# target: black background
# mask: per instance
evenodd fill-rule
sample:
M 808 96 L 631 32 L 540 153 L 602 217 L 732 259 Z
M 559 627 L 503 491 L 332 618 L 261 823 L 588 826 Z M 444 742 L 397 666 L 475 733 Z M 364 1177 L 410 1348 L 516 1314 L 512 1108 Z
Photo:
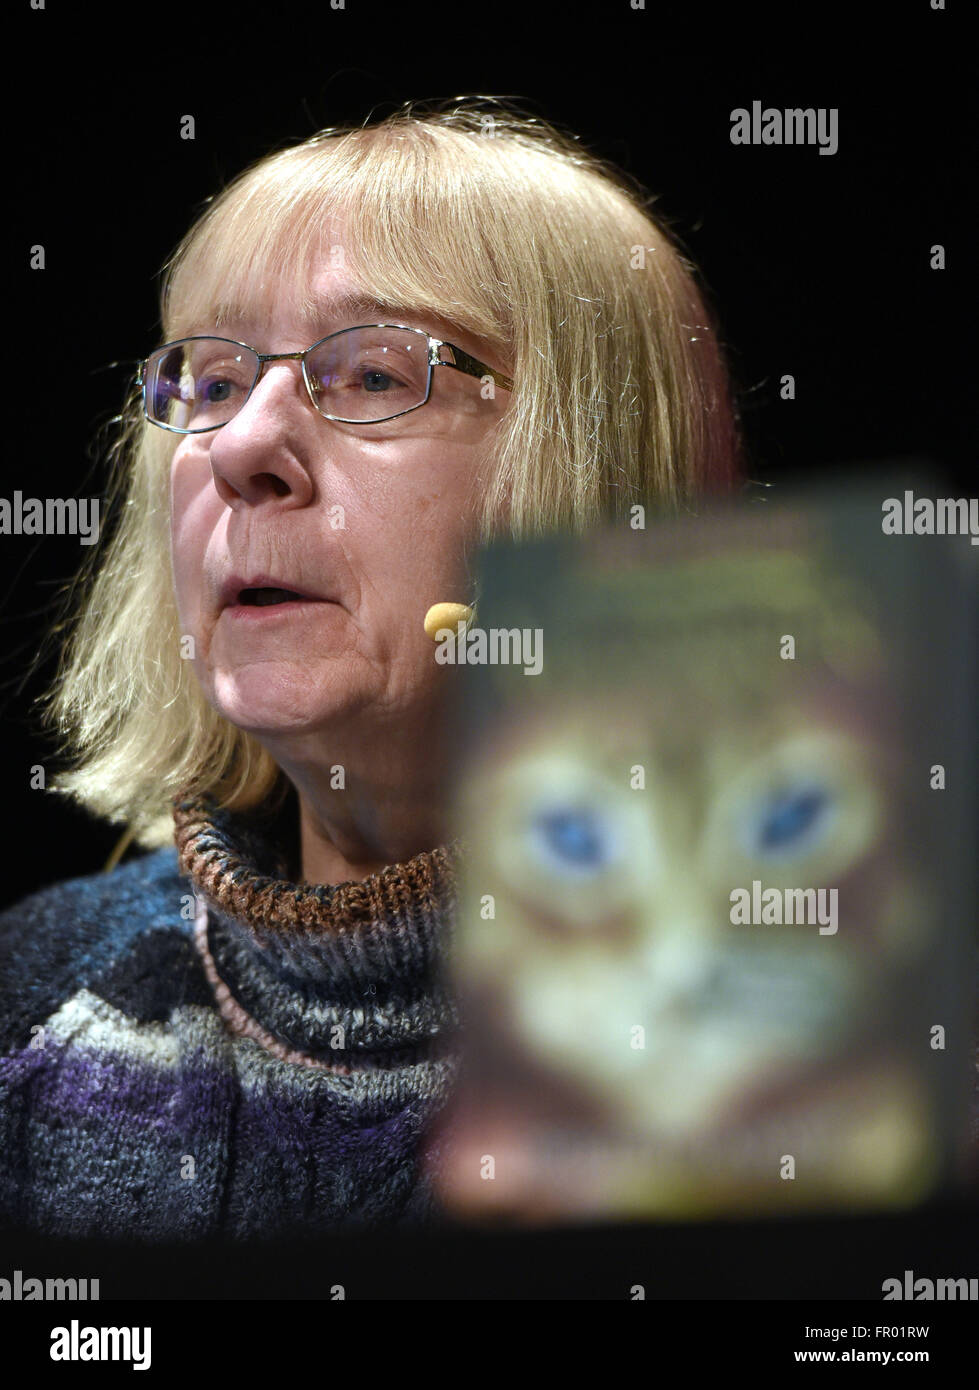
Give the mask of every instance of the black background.
M 4 496 L 102 496 L 101 432 L 123 403 L 127 370 L 158 341 L 157 273 L 207 198 L 246 164 L 325 125 L 383 116 L 406 100 L 481 94 L 518 97 L 531 112 L 565 127 L 645 184 L 701 272 L 730 352 L 749 449 L 749 476 L 778 486 L 796 475 L 810 481 L 835 468 L 861 475 L 886 460 L 931 459 L 946 482 L 937 495 L 972 493 L 973 386 L 965 345 L 973 338 L 963 267 L 974 255 L 974 230 L 966 220 L 969 107 L 964 4 L 936 13 L 926 0 L 911 3 L 647 4 L 638 12 L 625 0 L 427 4 L 392 0 L 349 0 L 339 12 L 325 3 L 117 5 L 49 0 L 42 12 L 18 0 L 6 65 L 30 94 L 19 118 L 9 111 L 4 155 L 13 166 L 12 259 L 21 308 L 8 328 L 8 409 L 18 421 L 5 462 Z M 51 882 L 98 871 L 120 833 L 27 786 L 31 764 L 52 765 L 49 747 L 32 724 L 31 702 L 54 674 L 51 658 L 27 675 L 57 594 L 85 554 L 76 537 L 4 536 L 0 538 L 5 865 L 1 907 Z M 839 107 L 839 151 L 829 158 L 813 147 L 738 147 L 730 144 L 730 111 L 756 100 L 773 107 Z M 946 246 L 948 269 L 931 271 L 928 253 L 935 242 Z M 781 374 L 796 376 L 796 401 L 778 399 Z M 46 247 L 46 270 L 29 270 L 29 246 Z M 196 140 L 179 138 L 184 114 L 195 116 Z

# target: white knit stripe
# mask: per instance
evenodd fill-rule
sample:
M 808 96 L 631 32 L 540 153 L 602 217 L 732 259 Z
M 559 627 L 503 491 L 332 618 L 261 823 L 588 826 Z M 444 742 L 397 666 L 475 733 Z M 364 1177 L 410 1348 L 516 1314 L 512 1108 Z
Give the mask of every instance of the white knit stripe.
M 63 1004 L 44 1024 L 45 1038 L 49 1035 L 60 1043 L 108 1056 L 115 1054 L 160 1070 L 177 1068 L 186 1049 L 186 1037 L 169 1022 L 142 1022 L 119 1010 L 84 987 Z M 174 1022 L 179 1017 L 186 1019 L 189 1029 L 202 1031 L 211 1012 L 205 1005 L 184 1005 L 174 1011 Z

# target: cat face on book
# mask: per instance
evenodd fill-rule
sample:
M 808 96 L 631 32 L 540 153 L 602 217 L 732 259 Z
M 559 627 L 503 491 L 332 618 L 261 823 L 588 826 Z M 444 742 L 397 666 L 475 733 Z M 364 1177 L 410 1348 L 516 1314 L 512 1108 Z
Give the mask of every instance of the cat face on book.
M 893 761 L 865 730 L 815 701 L 740 715 L 717 710 L 706 722 L 666 703 L 637 711 L 620 692 L 618 703 L 570 701 L 565 711 L 511 725 L 472 769 L 462 794 L 465 834 L 472 847 L 457 964 L 462 985 L 507 1044 L 603 1109 L 611 1125 L 664 1135 L 709 1132 L 770 1085 L 792 1079 L 842 1053 L 875 1019 L 881 963 L 900 956 L 914 928 L 914 896 L 898 867 L 889 815 L 894 789 Z M 732 890 L 838 889 L 839 932 L 821 932 L 818 921 L 736 924 L 732 919 Z M 481 920 L 491 899 L 493 920 Z

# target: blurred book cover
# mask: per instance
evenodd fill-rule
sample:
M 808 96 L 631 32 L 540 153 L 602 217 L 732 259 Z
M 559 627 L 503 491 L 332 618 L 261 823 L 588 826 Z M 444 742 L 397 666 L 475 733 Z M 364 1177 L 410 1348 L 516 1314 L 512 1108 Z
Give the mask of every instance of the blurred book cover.
M 888 535 L 882 530 L 880 499 L 746 506 L 515 546 L 495 544 L 483 553 L 476 613 L 439 656 L 459 668 L 457 814 L 468 849 L 452 970 L 464 1021 L 464 1059 L 455 1099 L 429 1138 L 426 1161 L 442 1207 L 459 1218 L 537 1224 L 909 1207 L 964 1179 L 971 1075 L 974 906 L 966 847 L 974 838 L 974 763 L 968 554 L 968 540 Z

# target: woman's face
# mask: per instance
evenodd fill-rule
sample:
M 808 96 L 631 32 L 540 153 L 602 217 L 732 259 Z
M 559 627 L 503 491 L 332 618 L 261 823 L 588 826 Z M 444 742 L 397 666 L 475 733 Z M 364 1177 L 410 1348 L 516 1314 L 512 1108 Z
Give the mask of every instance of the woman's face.
M 426 702 L 442 673 L 422 625 L 433 603 L 470 599 L 465 557 L 474 536 L 474 505 L 488 480 L 487 446 L 511 396 L 502 389 L 486 400 L 479 380 L 449 368 L 435 368 L 429 403 L 396 420 L 359 426 L 328 421 L 314 409 L 297 361 L 268 362 L 252 395 L 232 420 L 218 430 L 182 437 L 173 457 L 171 473 L 172 558 L 181 635 L 194 637 L 194 669 L 211 704 L 235 725 L 276 744 L 277 737 L 314 731 L 370 709 L 376 721 L 394 720 Z M 323 264 L 311 285 L 322 312 L 316 323 L 302 322 L 284 297 L 270 327 L 242 318 L 220 328 L 202 322 L 189 331 L 235 338 L 266 354 L 301 350 L 331 332 L 358 324 L 392 321 L 425 330 L 462 348 L 501 372 L 509 369 L 486 345 L 434 316 L 364 310 L 339 316 L 332 306 L 337 295 L 352 289 L 346 271 Z M 322 601 L 264 607 L 241 606 L 226 586 L 276 586 L 314 596 Z

